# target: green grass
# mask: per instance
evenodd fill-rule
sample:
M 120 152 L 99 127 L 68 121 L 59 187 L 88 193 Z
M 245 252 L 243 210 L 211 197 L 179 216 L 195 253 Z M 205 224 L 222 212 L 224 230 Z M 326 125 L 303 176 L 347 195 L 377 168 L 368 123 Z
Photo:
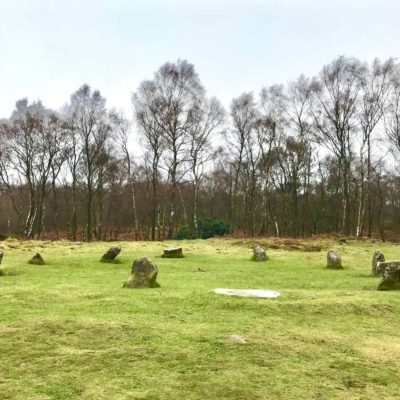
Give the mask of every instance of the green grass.
M 400 246 L 352 241 L 344 247 L 329 241 L 303 242 L 322 246 L 322 251 L 308 252 L 282 248 L 268 250 L 269 262 L 251 262 L 251 241 L 219 240 L 178 242 L 183 247 L 185 259 L 162 259 L 163 249 L 178 244 L 174 242 L 152 243 L 121 243 L 123 249 L 116 264 L 98 262 L 110 243 L 76 244 L 68 242 L 20 242 L 11 240 L 0 243 L 0 250 L 4 251 L 3 270 L 7 275 L 0 277 L 0 399 L 43 400 L 91 399 L 96 400 L 159 399 L 285 399 L 314 400 L 349 399 L 400 399 L 400 291 L 379 292 L 375 290 L 380 278 L 370 277 L 372 252 L 379 247 L 388 259 L 400 258 Z M 158 264 L 160 289 L 121 289 L 130 274 L 131 262 L 139 256 L 148 256 Z M 208 293 L 216 287 L 237 288 L 263 288 L 281 291 L 279 299 L 237 298 Z M 334 245 L 342 254 L 344 270 L 326 270 L 326 251 Z M 35 252 L 40 252 L 47 263 L 44 267 L 26 263 Z M 240 335 L 249 342 L 243 345 L 231 340 L 230 335 Z

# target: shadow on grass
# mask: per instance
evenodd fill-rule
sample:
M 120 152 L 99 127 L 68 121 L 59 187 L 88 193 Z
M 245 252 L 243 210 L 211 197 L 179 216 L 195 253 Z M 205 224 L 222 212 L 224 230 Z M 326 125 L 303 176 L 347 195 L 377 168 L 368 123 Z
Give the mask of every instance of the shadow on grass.
M 113 259 L 115 260 L 100 260 L 101 263 L 108 264 L 120 264 L 124 263 L 122 261 L 118 259 Z
M 0 269 L 0 276 L 13 276 L 22 275 L 23 273 L 22 271 L 14 270 L 8 270 Z

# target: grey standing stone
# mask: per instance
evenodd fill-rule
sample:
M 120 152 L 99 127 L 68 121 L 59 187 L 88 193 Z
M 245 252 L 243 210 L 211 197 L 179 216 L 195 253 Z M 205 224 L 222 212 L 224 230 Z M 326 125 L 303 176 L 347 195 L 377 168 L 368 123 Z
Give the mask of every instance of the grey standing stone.
M 381 280 L 376 290 L 389 290 L 395 288 L 396 284 L 400 282 L 400 261 L 386 261 L 382 262 L 377 262 L 377 271 L 381 276 Z
M 182 248 L 180 247 L 175 248 L 165 249 L 163 254 L 162 257 L 163 258 L 181 258 L 183 257 Z
M 267 254 L 266 256 L 266 251 L 264 247 L 260 245 L 256 245 L 253 249 L 253 260 L 256 261 L 266 261 L 268 258 Z
M 29 264 L 38 265 L 45 265 L 45 262 L 41 255 L 38 253 L 36 253 L 28 262 Z
M 131 271 L 131 276 L 128 280 L 123 287 L 126 288 L 153 288 L 161 286 L 156 282 L 158 271 L 156 264 L 146 257 L 137 258 L 133 263 Z
M 341 255 L 337 252 L 333 250 L 329 250 L 327 254 L 327 268 L 334 269 L 341 269 L 342 267 Z
M 106 253 L 105 252 L 101 259 L 101 262 L 107 262 L 114 261 L 121 251 L 122 250 L 120 246 L 110 248 Z
M 384 254 L 379 250 L 376 250 L 374 253 L 372 260 L 372 275 L 376 276 L 379 275 L 377 268 L 378 262 L 384 262 L 385 260 Z

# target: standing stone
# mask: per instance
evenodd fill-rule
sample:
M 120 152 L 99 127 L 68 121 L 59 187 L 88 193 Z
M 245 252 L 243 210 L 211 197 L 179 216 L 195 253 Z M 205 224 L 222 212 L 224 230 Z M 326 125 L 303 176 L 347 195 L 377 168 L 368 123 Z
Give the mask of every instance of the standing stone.
M 142 257 L 135 260 L 132 265 L 131 276 L 128 280 L 123 287 L 126 288 L 155 288 L 160 286 L 156 281 L 158 270 L 156 264 L 146 257 Z
M 266 261 L 268 258 L 267 254 L 266 256 L 266 251 L 264 247 L 260 245 L 256 245 L 253 249 L 253 260 L 256 261 Z
M 112 261 L 118 256 L 121 251 L 121 247 L 120 246 L 116 246 L 109 249 L 102 257 L 100 261 L 103 262 L 108 262 Z
M 29 264 L 38 265 L 44 265 L 45 263 L 44 259 L 42 257 L 39 253 L 36 253 L 28 262 Z
M 3 257 L 3 252 L 0 251 L 0 265 L 1 265 Z M 5 273 L 1 268 L 0 270 L 0 276 L 6 275 L 5 274 Z
M 396 284 L 400 282 L 400 261 L 386 261 L 382 262 L 377 262 L 377 271 L 381 276 L 381 280 L 376 290 L 387 290 L 394 289 Z
M 372 275 L 376 276 L 380 274 L 378 273 L 377 269 L 377 266 L 378 262 L 384 262 L 385 260 L 384 254 L 379 250 L 376 250 L 374 253 L 372 260 Z
M 163 258 L 183 258 L 182 248 L 180 247 L 175 248 L 165 249 L 163 254 L 162 257 Z
M 341 269 L 342 267 L 341 255 L 333 250 L 329 250 L 327 254 L 327 268 L 334 269 Z

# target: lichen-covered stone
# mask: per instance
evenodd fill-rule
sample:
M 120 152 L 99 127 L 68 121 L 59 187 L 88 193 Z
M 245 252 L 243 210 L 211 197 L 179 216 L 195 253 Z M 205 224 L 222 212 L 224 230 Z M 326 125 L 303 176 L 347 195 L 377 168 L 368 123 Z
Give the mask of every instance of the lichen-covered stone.
M 38 253 L 36 253 L 28 262 L 29 264 L 38 265 L 45 265 L 45 262 L 41 255 Z
M 161 286 L 156 282 L 158 271 L 156 264 L 146 257 L 137 258 L 133 263 L 131 271 L 131 276 L 128 280 L 123 287 L 126 288 L 153 288 Z
M 337 252 L 333 250 L 329 250 L 327 254 L 327 268 L 334 269 L 340 269 L 342 268 L 342 264 L 341 255 Z
M 163 258 L 182 258 L 183 256 L 182 248 L 180 247 L 175 248 L 165 249 L 163 254 L 162 257 Z
M 260 245 L 256 245 L 253 249 L 253 260 L 256 261 L 266 261 L 268 258 L 267 254 L 266 256 L 266 251 L 264 247 Z
M 377 262 L 377 271 L 381 276 L 381 280 L 376 290 L 386 290 L 395 289 L 400 281 L 400 261 L 386 261 L 382 262 Z
M 377 268 L 378 262 L 384 262 L 385 260 L 384 254 L 379 250 L 376 250 L 374 253 L 372 260 L 372 275 L 376 276 L 379 275 Z
M 110 248 L 106 253 L 105 252 L 101 259 L 101 262 L 109 262 L 114 261 L 121 251 L 121 247 L 119 246 L 118 246 Z

